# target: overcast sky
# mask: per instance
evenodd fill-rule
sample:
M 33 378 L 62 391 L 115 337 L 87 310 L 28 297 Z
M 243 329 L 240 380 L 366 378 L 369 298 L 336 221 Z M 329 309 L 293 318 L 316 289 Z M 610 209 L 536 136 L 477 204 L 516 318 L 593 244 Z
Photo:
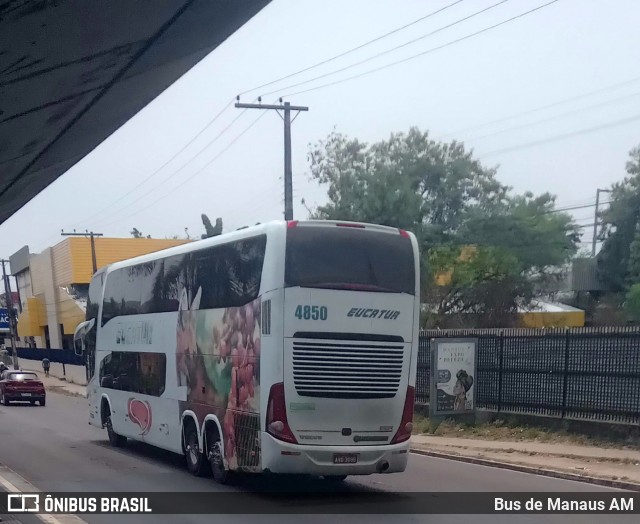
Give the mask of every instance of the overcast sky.
M 558 196 L 558 206 L 594 203 L 596 190 L 623 178 L 629 150 L 640 142 L 640 3 L 636 0 L 561 0 L 529 15 L 398 65 L 349 81 L 286 98 L 293 103 L 310 107 L 292 124 L 295 218 L 308 216 L 300 201 L 304 197 L 311 206 L 324 202 L 326 189 L 308 179 L 307 145 L 325 137 L 333 129 L 371 143 L 416 125 L 434 136 L 464 140 L 487 166 L 499 165 L 498 178 L 518 191 L 551 192 Z M 61 240 L 60 228 L 92 229 L 108 236 L 128 236 L 133 227 L 158 238 L 203 232 L 200 213 L 223 218 L 225 230 L 283 217 L 283 123 L 276 113 L 229 108 L 189 147 L 160 171 L 156 171 L 205 126 L 235 95 L 348 50 L 454 2 L 450 0 L 275 0 L 134 118 L 0 227 L 5 258 L 27 243 L 34 253 Z M 511 0 L 470 19 L 359 66 L 298 87 L 285 87 L 336 70 L 431 32 L 492 5 L 500 0 L 466 0 L 436 15 L 319 68 L 243 96 L 243 102 L 278 88 L 263 101 L 335 81 L 432 49 L 546 3 L 550 0 Z M 179 169 L 238 116 L 237 121 L 194 161 Z M 593 207 L 574 211 L 581 224 L 593 224 Z M 262 118 L 217 159 L 201 169 L 263 113 Z M 514 115 L 521 115 L 495 124 L 478 127 Z

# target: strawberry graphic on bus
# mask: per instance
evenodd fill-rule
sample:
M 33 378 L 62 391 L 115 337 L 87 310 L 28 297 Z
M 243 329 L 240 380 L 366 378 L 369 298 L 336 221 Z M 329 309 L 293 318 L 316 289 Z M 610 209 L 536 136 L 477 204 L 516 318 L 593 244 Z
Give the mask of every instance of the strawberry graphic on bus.
M 140 434 L 142 436 L 147 435 L 151 429 L 152 419 L 152 413 L 150 404 L 146 401 L 142 401 L 131 397 L 128 401 L 128 412 L 130 420 L 139 426 L 142 430 Z

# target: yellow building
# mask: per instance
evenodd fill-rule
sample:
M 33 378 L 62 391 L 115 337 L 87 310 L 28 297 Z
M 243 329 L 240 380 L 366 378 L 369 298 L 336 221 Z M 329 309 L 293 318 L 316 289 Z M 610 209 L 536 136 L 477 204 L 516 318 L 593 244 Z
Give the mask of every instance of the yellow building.
M 15 275 L 20 299 L 20 311 L 18 319 L 18 335 L 21 339 L 20 344 L 38 347 L 71 348 L 73 334 L 77 324 L 84 320 L 87 294 L 93 266 L 90 238 L 70 237 L 38 254 L 31 254 L 27 245 L 10 257 L 11 274 Z M 107 238 L 99 237 L 94 239 L 97 268 L 113 263 L 186 243 L 190 240 L 132 238 Z
M 521 327 L 532 328 L 552 328 L 575 327 L 583 327 L 585 323 L 585 311 L 563 304 L 538 301 L 534 301 L 527 310 L 522 310 L 518 312 L 519 322 Z

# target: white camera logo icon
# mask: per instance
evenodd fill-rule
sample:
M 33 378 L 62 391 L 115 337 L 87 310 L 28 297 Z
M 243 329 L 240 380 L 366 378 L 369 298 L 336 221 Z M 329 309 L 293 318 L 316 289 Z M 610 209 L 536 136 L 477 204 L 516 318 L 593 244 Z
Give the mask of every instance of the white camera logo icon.
M 8 494 L 8 511 L 14 513 L 35 512 L 39 511 L 39 494 Z

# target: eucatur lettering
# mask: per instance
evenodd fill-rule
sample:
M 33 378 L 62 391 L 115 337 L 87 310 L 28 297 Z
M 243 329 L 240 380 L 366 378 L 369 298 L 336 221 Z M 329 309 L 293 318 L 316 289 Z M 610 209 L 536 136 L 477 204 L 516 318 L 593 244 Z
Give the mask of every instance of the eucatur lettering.
M 382 318 L 392 320 L 394 320 L 399 317 L 400 311 L 394 310 L 378 309 L 356 308 L 352 308 L 347 315 L 348 317 L 369 318 L 378 319 Z

